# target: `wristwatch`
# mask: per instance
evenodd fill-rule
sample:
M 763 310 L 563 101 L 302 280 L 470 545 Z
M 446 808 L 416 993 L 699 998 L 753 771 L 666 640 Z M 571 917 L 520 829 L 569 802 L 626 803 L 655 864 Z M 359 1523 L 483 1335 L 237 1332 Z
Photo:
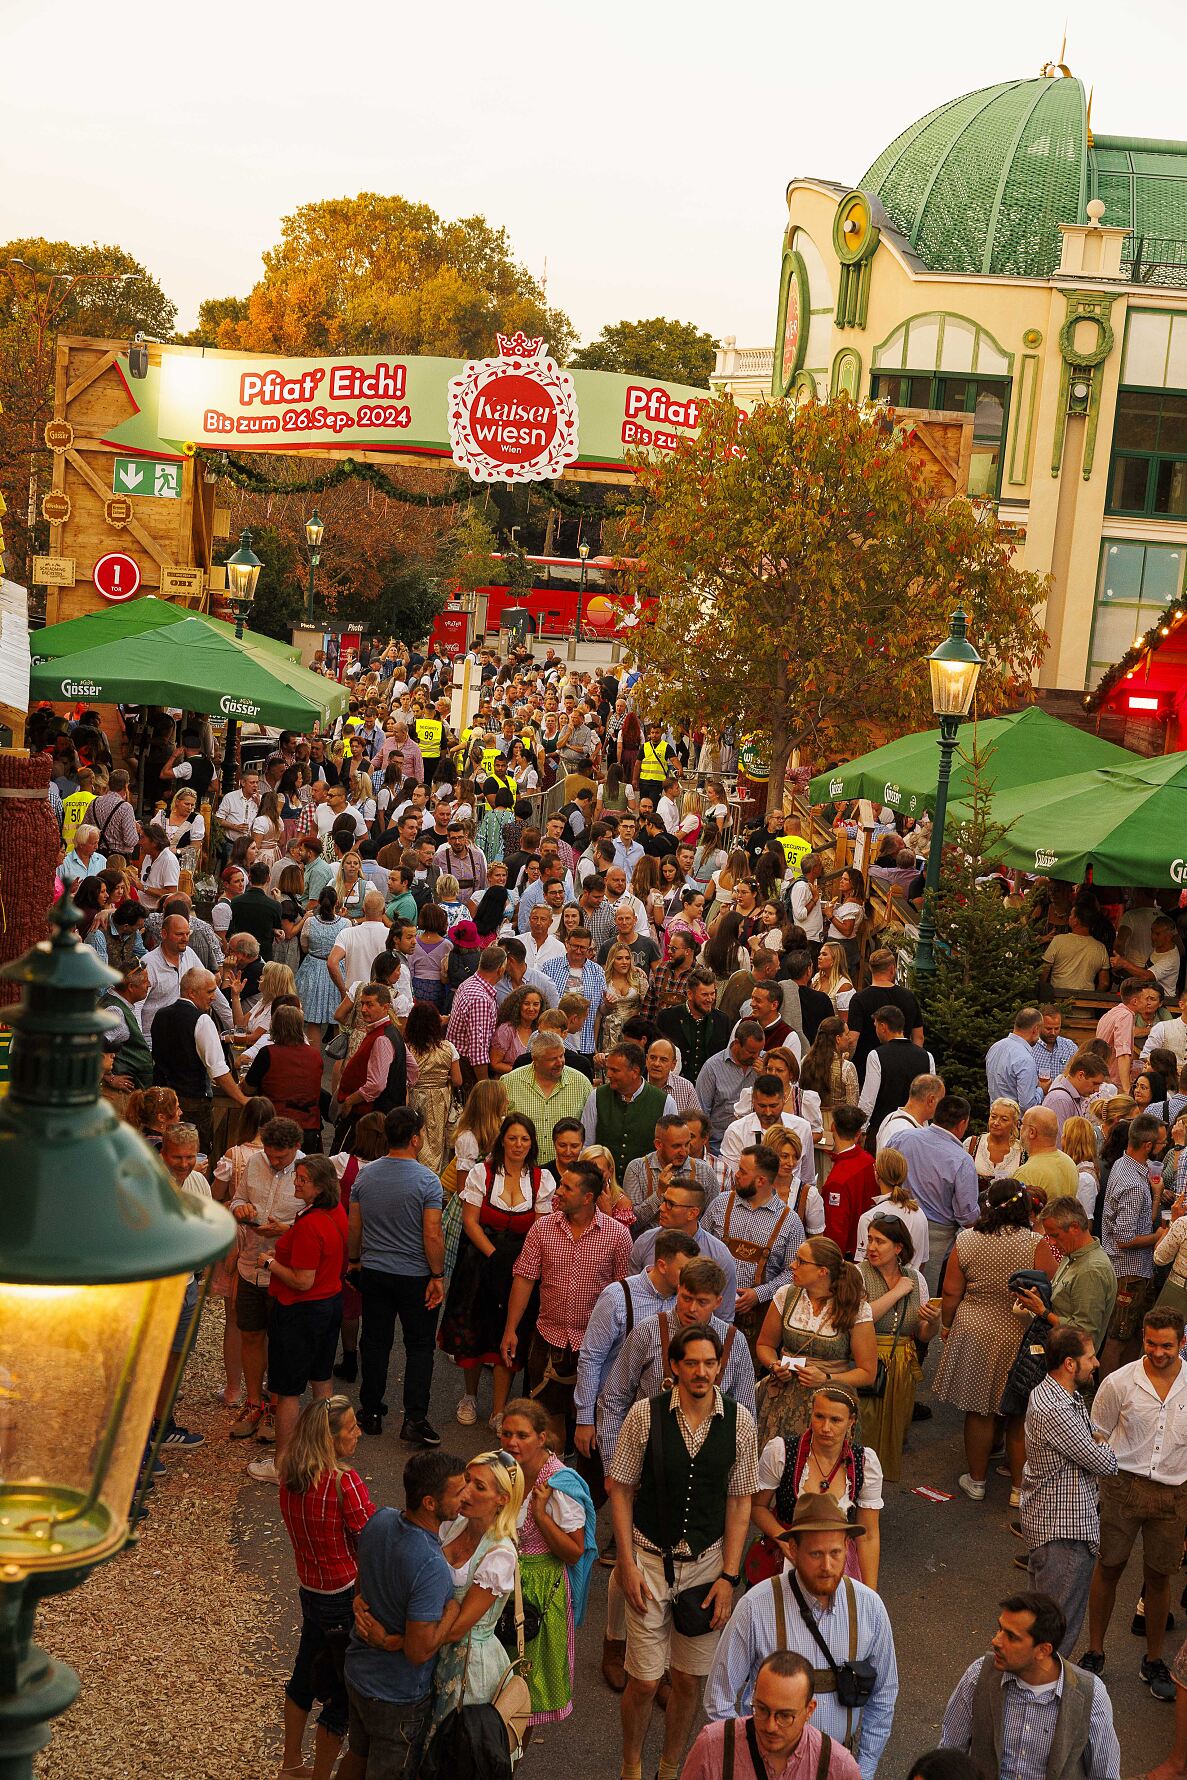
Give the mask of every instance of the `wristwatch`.
M 724 1579 L 732 1586 L 737 1586 L 740 1580 L 740 1573 L 730 1573 L 722 1571 L 720 1579 Z

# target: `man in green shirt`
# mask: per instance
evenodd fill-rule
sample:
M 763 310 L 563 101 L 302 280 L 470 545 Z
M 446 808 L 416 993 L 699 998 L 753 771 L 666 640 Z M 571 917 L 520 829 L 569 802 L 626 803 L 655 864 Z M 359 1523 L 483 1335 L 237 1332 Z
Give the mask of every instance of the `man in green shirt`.
M 1037 1192 L 1043 1192 L 1049 1204 L 1060 1197 L 1074 1197 L 1079 1177 L 1075 1162 L 1058 1148 L 1059 1126 L 1057 1115 L 1052 1108 L 1037 1106 L 1027 1110 L 1021 1122 L 1021 1139 L 1028 1158 L 1015 1172 L 1016 1177 Z
M 322 856 L 320 843 L 315 836 L 305 839 L 302 851 L 304 863 L 304 898 L 307 909 L 316 907 L 321 891 L 335 881 L 335 867 Z
M 559 1033 L 536 1032 L 529 1043 L 530 1063 L 513 1070 L 502 1078 L 508 1109 L 532 1118 L 537 1134 L 540 1166 L 548 1166 L 554 1158 L 553 1128 L 559 1120 L 569 1118 L 580 1119 L 586 1103 L 593 1091 L 590 1080 L 579 1071 L 566 1065 L 564 1044 Z
M 1047 1311 L 1038 1292 L 1031 1288 L 1018 1294 L 1020 1301 L 1050 1327 L 1072 1326 L 1083 1330 L 1091 1339 L 1098 1354 L 1104 1342 L 1117 1295 L 1117 1279 L 1111 1262 L 1091 1232 L 1089 1215 L 1075 1197 L 1060 1197 L 1050 1203 L 1043 1213 L 1042 1223 L 1045 1236 L 1062 1258 L 1052 1282 L 1052 1305 Z

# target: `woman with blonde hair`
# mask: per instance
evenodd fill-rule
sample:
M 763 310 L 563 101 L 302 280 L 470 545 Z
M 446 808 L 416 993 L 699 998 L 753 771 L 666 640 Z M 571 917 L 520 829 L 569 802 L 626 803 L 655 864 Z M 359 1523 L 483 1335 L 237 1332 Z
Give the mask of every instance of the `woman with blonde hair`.
M 288 964 L 272 960 L 263 965 L 260 975 L 258 996 L 247 1012 L 247 1046 L 240 1059 L 249 1064 L 254 1058 L 262 1040 L 270 1034 L 273 1005 L 280 996 L 299 998 L 295 974 Z
M 124 1120 L 155 1148 L 160 1149 L 164 1133 L 169 1126 L 181 1120 L 181 1109 L 176 1093 L 170 1088 L 154 1086 L 143 1090 L 135 1090 L 129 1096 L 123 1112 Z
M 658 860 L 646 854 L 637 861 L 631 876 L 630 892 L 643 906 L 653 929 L 657 933 L 662 931 L 664 921 L 663 896 L 661 890 L 661 877 Z
M 896 1215 L 902 1220 L 911 1238 L 914 1264 L 921 1267 L 929 1256 L 929 1235 L 926 1216 L 907 1186 L 908 1165 L 901 1153 L 890 1146 L 879 1150 L 875 1158 L 875 1173 L 879 1191 L 868 1210 L 858 1220 L 854 1259 L 860 1264 L 866 1253 L 866 1235 L 870 1221 L 877 1215 Z
M 760 1451 L 773 1436 L 800 1436 L 809 1426 L 812 1394 L 826 1383 L 856 1391 L 875 1382 L 878 1354 L 872 1317 L 859 1268 L 846 1260 L 839 1246 L 826 1236 L 809 1236 L 800 1244 L 792 1262 L 792 1283 L 778 1289 L 772 1298 L 756 1343 L 756 1359 L 769 1373 L 764 1389 L 758 1428 Z
M 618 1182 L 613 1154 L 604 1144 L 585 1145 L 580 1154 L 579 1161 L 594 1163 L 603 1177 L 604 1187 L 598 1198 L 598 1208 L 606 1215 L 611 1216 L 628 1225 L 634 1223 L 634 1207 Z
M 355 1553 L 359 1534 L 377 1509 L 361 1476 L 351 1463 L 361 1432 L 350 1399 L 337 1395 L 312 1401 L 302 1411 L 288 1445 L 277 1464 L 280 1510 L 294 1550 L 302 1621 L 298 1649 L 291 1677 L 285 1688 L 282 1776 L 310 1774 L 318 1780 L 329 1780 L 348 1722 L 348 1702 L 340 1657 L 353 1624 L 353 1602 L 358 1573 Z M 322 1698 L 312 1769 L 303 1766 L 302 1744 L 315 1697 Z M 334 1677 L 329 1693 L 325 1691 L 325 1675 Z
M 800 1168 L 804 1146 L 800 1133 L 779 1123 L 767 1129 L 762 1136 L 762 1143 L 776 1152 L 780 1165 L 774 1184 L 775 1194 L 791 1206 L 809 1234 L 823 1232 L 825 1217 L 823 1200 L 817 1188 L 800 1179 Z
M 605 981 L 604 995 L 596 1021 L 595 1063 L 604 1061 L 605 1055 L 620 1041 L 624 1024 L 639 1013 L 648 990 L 648 977 L 639 969 L 629 946 L 624 942 L 616 941 L 611 944 L 604 963 Z
M 963 1147 L 974 1160 L 977 1172 L 979 1191 L 984 1194 L 995 1179 L 1013 1178 L 1023 1159 L 1023 1150 L 1020 1142 L 1021 1112 L 1018 1103 L 1010 1097 L 999 1097 L 993 1101 L 989 1109 L 986 1132 L 979 1136 L 968 1136 Z
M 180 866 L 193 871 L 196 867 L 201 847 L 206 832 L 204 820 L 198 810 L 198 796 L 192 787 L 184 787 L 174 793 L 164 825 L 170 846 L 177 854 Z
M 356 922 L 362 918 L 365 893 L 369 883 L 363 875 L 361 855 L 353 849 L 342 857 L 334 883 L 337 899 L 337 913 L 351 922 Z
M 273 1103 L 265 1096 L 251 1096 L 240 1110 L 237 1143 L 225 1152 L 216 1165 L 211 1183 L 212 1198 L 224 1204 L 241 1195 L 251 1155 L 262 1149 L 261 1129 L 276 1115 Z M 233 1408 L 239 1405 L 243 1388 L 242 1343 L 234 1309 L 239 1277 L 237 1261 L 239 1238 L 228 1253 L 216 1266 L 212 1275 L 209 1296 L 224 1302 L 223 1356 L 225 1383 L 219 1395 L 225 1407 Z
M 1059 1148 L 1076 1163 L 1078 1172 L 1076 1196 L 1091 1221 L 1094 1213 L 1100 1184 L 1098 1164 L 1097 1133 L 1087 1117 L 1073 1116 L 1065 1120 L 1060 1135 Z
M 515 1587 L 519 1559 L 517 1525 L 525 1494 L 524 1475 L 518 1463 L 507 1452 L 484 1451 L 468 1462 L 458 1518 L 440 1527 L 441 1550 L 451 1571 L 456 1612 L 439 1655 L 434 1676 L 433 1727 L 437 1727 L 455 1706 L 490 1704 L 512 1664 L 497 1635 L 498 1618 Z
M 844 1013 L 855 991 L 854 985 L 847 973 L 847 964 L 843 945 L 834 939 L 822 945 L 818 957 L 818 968 L 810 983 L 813 989 L 827 995 L 840 1015 Z

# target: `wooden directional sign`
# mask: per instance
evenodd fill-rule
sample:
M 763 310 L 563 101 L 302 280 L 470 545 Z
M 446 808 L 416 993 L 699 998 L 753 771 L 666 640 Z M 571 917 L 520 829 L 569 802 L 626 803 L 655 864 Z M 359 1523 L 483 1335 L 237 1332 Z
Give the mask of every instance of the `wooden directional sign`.
M 71 501 L 69 495 L 61 492 L 49 491 L 42 498 L 42 515 L 45 520 L 53 524 L 60 524 L 68 521 L 71 513 Z
M 53 419 L 46 423 L 44 431 L 45 444 L 50 450 L 61 453 L 70 448 L 74 441 L 74 428 L 67 420 Z
M 163 566 L 160 573 L 160 593 L 162 597 L 178 599 L 193 599 L 201 596 L 205 582 L 205 571 L 199 567 Z
M 133 517 L 133 504 L 126 496 L 112 496 L 105 501 L 104 512 L 108 523 L 117 528 L 124 528 Z
M 76 559 L 58 556 L 34 556 L 32 568 L 32 578 L 35 585 L 62 587 L 73 587 L 76 581 Z

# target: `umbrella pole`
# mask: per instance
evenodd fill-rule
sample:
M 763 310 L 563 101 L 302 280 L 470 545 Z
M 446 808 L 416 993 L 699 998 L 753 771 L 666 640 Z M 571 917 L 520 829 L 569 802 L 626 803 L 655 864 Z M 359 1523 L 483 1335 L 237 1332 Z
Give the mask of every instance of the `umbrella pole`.
M 225 795 L 234 789 L 236 766 L 238 731 L 238 720 L 229 716 L 226 728 L 222 769 L 222 790 Z

